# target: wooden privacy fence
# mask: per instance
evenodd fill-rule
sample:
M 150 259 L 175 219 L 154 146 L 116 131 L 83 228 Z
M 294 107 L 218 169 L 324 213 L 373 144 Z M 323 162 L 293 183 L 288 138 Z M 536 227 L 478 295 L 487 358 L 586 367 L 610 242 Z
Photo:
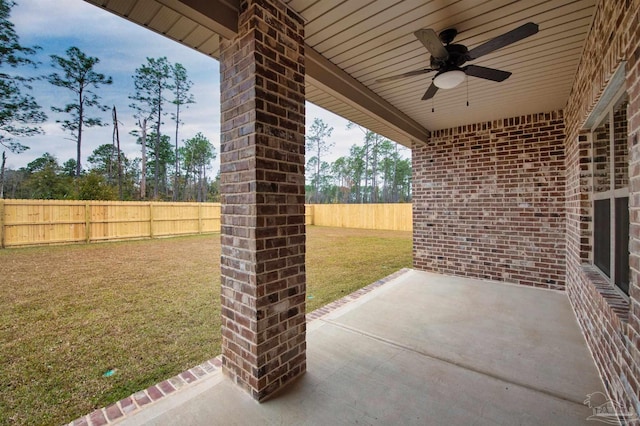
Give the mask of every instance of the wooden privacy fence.
M 307 206 L 307 214 L 311 217 L 311 221 L 306 223 L 318 226 L 372 229 L 385 230 L 412 231 L 412 203 L 398 203 L 396 204 L 316 204 Z
M 0 247 L 49 244 L 54 244 L 147 238 L 204 233 L 220 232 L 220 203 L 122 202 L 100 201 L 16 200 L 0 200 Z
M 220 222 L 221 208 L 219 203 L 144 202 L 42 200 L 0 200 L 0 248 L 20 246 L 125 240 L 220 232 Z M 355 228 L 412 231 L 412 204 L 317 204 L 306 206 L 305 223 L 309 225 Z

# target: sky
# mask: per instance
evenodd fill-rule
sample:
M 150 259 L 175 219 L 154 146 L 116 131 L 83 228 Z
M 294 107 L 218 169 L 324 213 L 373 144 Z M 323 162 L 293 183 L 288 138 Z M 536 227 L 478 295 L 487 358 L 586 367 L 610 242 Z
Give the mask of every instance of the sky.
M 208 138 L 219 152 L 220 108 L 219 97 L 219 64 L 216 60 L 103 10 L 82 0 L 16 0 L 17 5 L 12 9 L 11 18 L 23 46 L 41 46 L 35 58 L 42 63 L 37 70 L 25 70 L 21 72 L 47 76 L 56 70 L 52 69 L 50 54 L 65 56 L 65 51 L 72 46 L 79 47 L 85 54 L 101 59 L 94 69 L 113 78 L 112 86 L 104 86 L 96 91 L 104 104 L 117 107 L 121 148 L 129 159 L 140 157 L 140 147 L 129 133 L 136 128 L 129 97 L 134 91 L 132 77 L 137 69 L 145 63 L 147 57 L 158 58 L 164 56 L 172 63 L 182 63 L 194 85 L 191 90 L 197 102 L 181 112 L 182 125 L 179 131 L 179 138 L 182 142 L 200 132 Z M 32 94 L 49 117 L 42 127 L 46 134 L 18 140 L 31 148 L 20 154 L 8 153 L 7 167 L 14 169 L 23 167 L 46 152 L 53 154 L 61 164 L 67 160 L 76 157 L 76 145 L 55 121 L 67 117 L 51 111 L 51 106 L 61 107 L 72 101 L 71 91 L 53 86 L 45 81 L 34 82 Z M 328 161 L 347 155 L 352 144 L 362 144 L 363 134 L 360 129 L 346 129 L 349 121 L 307 102 L 307 129 L 315 118 L 320 118 L 334 128 L 330 141 L 335 144 Z M 83 132 L 82 165 L 87 168 L 87 158 L 99 145 L 112 143 L 111 111 L 105 113 L 93 111 L 110 126 L 89 128 Z M 175 124 L 167 114 L 161 132 L 170 135 L 174 144 Z M 219 158 L 211 164 L 215 174 L 219 168 Z

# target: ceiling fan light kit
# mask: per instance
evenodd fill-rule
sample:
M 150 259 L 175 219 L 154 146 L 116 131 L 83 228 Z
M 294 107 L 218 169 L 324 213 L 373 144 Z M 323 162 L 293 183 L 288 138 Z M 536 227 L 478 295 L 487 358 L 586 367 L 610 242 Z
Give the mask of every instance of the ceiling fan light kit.
M 511 72 L 475 65 L 469 65 L 463 66 L 466 62 L 471 61 L 533 35 L 538 32 L 538 24 L 529 22 L 510 31 L 492 39 L 470 50 L 464 45 L 452 43 L 458 32 L 452 28 L 442 31 L 438 36 L 433 29 L 422 29 L 414 32 L 415 37 L 421 42 L 431 55 L 429 68 L 409 72 L 377 80 L 379 82 L 385 82 L 426 73 L 437 71 L 430 86 L 421 99 L 426 100 L 433 98 L 439 89 L 451 89 L 456 87 L 464 81 L 469 76 L 497 82 L 501 82 L 509 78 Z
M 433 80 L 433 84 L 437 87 L 441 89 L 448 89 L 455 88 L 465 80 L 466 76 L 465 72 L 461 70 L 455 69 L 438 73 Z

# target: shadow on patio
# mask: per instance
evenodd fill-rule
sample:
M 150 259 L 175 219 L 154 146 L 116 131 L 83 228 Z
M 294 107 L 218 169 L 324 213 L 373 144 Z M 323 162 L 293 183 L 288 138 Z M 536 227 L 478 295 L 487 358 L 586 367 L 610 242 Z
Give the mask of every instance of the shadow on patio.
M 120 424 L 184 425 L 239 424 L 500 424 L 508 425 L 525 424 L 585 424 L 593 411 L 583 403 L 590 393 L 605 392 L 566 295 L 560 292 L 407 270 L 403 270 L 385 283 L 379 283 L 333 304 L 334 309 L 319 310 L 308 324 L 307 344 L 308 372 L 272 399 L 259 404 L 223 376 L 220 369 L 178 389 L 139 409 L 132 403 L 129 410 L 121 402 L 115 406 L 130 414 L 115 420 Z M 110 414 L 106 409 L 97 413 Z

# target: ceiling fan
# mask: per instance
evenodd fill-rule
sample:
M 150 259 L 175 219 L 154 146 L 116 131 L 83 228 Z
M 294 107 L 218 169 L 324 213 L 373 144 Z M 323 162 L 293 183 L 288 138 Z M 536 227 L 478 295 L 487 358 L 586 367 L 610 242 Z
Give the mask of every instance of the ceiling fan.
M 538 24 L 529 22 L 482 44 L 470 50 L 462 44 L 451 44 L 458 33 L 454 28 L 444 30 L 438 36 L 433 29 L 423 29 L 413 32 L 417 39 L 424 45 L 431 55 L 430 68 L 413 71 L 377 80 L 377 82 L 385 82 L 407 77 L 428 73 L 433 71 L 437 71 L 430 86 L 421 100 L 427 100 L 433 98 L 438 90 L 454 88 L 464 81 L 467 75 L 498 82 L 504 81 L 510 76 L 512 72 L 474 65 L 462 66 L 468 61 L 477 59 L 482 56 L 538 33 Z

